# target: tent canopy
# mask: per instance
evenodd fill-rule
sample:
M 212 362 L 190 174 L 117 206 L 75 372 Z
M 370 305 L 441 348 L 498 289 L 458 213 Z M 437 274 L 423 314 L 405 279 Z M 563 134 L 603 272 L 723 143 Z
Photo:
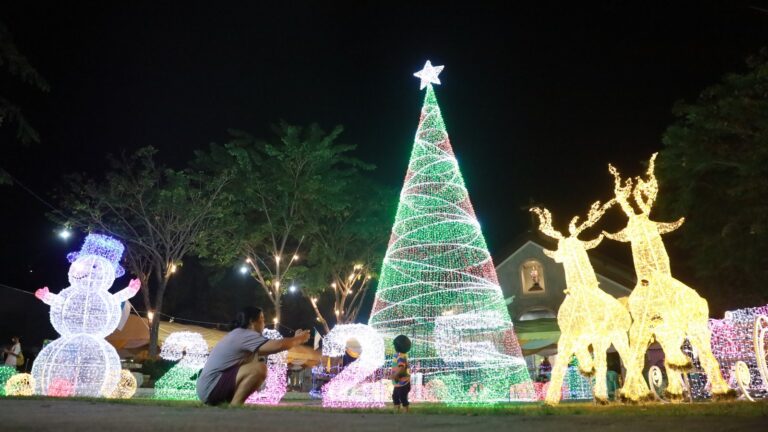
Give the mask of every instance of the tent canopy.
M 117 330 L 105 339 L 121 352 L 143 350 L 149 343 L 149 325 L 145 318 L 134 315 L 130 315 L 122 330 Z M 228 332 L 187 324 L 182 324 L 175 322 L 161 321 L 158 336 L 158 341 L 161 346 L 169 335 L 176 332 L 187 331 L 201 334 L 211 350 Z M 300 345 L 289 350 L 287 362 L 294 364 L 302 364 L 306 366 L 313 366 L 319 363 L 321 355 L 318 351 L 314 351 L 311 347 Z

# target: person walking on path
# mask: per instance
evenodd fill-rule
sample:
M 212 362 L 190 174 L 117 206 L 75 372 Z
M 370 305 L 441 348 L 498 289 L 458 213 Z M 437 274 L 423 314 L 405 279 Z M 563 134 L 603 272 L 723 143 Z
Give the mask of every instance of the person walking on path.
M 3 349 L 6 354 L 5 362 L 5 366 L 13 367 L 18 369 L 19 367 L 23 367 L 23 358 L 21 350 L 20 339 L 17 335 L 11 338 L 12 344 L 11 349 Z

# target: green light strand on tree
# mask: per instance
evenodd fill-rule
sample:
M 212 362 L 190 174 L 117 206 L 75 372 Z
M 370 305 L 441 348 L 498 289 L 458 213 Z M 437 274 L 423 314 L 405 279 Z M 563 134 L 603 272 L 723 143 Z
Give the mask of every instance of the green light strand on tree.
M 388 249 L 384 259 L 373 309 L 369 323 L 388 340 L 402 333 L 412 338 L 413 347 L 409 355 L 411 367 L 423 374 L 426 387 L 447 387 L 447 397 L 439 398 L 448 403 L 491 403 L 512 400 L 529 400 L 534 398 L 533 389 L 496 275 L 495 269 L 451 146 L 432 85 L 426 85 L 427 91 Z

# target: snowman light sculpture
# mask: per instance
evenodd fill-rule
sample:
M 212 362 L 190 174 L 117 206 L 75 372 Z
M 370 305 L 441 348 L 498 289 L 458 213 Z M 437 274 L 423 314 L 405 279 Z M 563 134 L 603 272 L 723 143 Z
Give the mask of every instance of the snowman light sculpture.
M 125 271 L 119 264 L 124 248 L 123 243 L 106 235 L 90 234 L 86 238 L 81 251 L 70 253 L 67 257 L 71 264 L 68 274 L 70 285 L 58 294 L 53 294 L 45 287 L 38 289 L 34 296 L 51 306 L 50 317 L 52 325 L 61 336 L 46 346 L 39 354 L 33 366 L 32 373 L 35 379 L 35 394 L 54 396 L 81 396 L 100 397 L 112 395 L 120 379 L 121 371 L 120 360 L 116 350 L 103 339 L 115 330 L 121 317 L 121 303 L 134 296 L 140 287 L 140 281 L 134 278 L 126 288 L 112 295 L 108 290 L 116 278 L 122 276 Z

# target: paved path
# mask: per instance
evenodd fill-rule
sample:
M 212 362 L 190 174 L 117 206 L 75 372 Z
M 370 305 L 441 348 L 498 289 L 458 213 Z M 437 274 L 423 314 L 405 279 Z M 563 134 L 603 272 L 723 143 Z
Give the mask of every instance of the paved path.
M 379 431 L 440 431 L 499 432 L 505 430 L 543 432 L 605 431 L 640 432 L 688 431 L 692 432 L 723 431 L 765 431 L 768 419 L 764 417 L 745 417 L 691 416 L 684 417 L 564 415 L 548 416 L 512 416 L 508 415 L 486 416 L 369 414 L 248 408 L 244 409 L 231 409 L 204 407 L 170 407 L 63 400 L 18 400 L 0 399 L 0 430 L 17 432 L 30 431 L 50 431 L 65 432 L 74 431 L 131 432 L 148 431 L 217 432 L 244 431 L 273 432 L 278 431 L 321 432 L 351 431 L 356 432 Z

